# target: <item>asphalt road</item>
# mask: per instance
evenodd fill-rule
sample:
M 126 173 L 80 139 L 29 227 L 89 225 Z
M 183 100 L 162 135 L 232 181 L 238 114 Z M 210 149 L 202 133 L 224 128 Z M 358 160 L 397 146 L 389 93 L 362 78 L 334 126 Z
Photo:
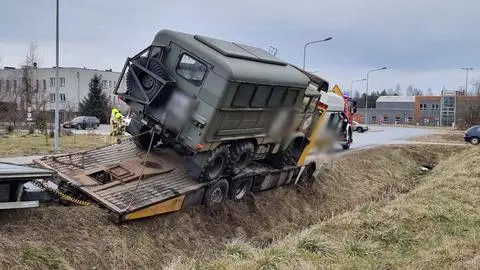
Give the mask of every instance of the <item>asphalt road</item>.
M 413 143 L 406 140 L 412 137 L 431 134 L 435 133 L 436 131 L 432 129 L 411 128 L 401 127 L 380 127 L 378 126 L 374 127 L 370 127 L 369 131 L 362 133 L 353 132 L 353 142 L 350 149 L 358 149 L 370 147 L 378 145 Z M 31 164 L 33 159 L 39 158 L 41 156 L 25 156 L 27 157 L 22 157 L 0 158 L 0 162 L 4 162 L 18 164 Z M 96 130 L 72 130 L 77 134 L 86 134 L 89 132 L 93 132 L 106 135 L 109 135 L 109 125 L 102 125 Z

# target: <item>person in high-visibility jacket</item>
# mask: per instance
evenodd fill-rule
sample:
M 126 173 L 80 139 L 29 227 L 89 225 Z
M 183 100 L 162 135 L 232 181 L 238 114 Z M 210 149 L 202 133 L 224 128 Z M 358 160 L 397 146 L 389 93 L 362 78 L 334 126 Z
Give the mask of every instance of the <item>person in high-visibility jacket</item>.
M 113 107 L 110 119 L 110 124 L 111 130 L 110 134 L 112 137 L 112 143 L 118 142 L 117 136 L 120 135 L 122 135 L 122 121 L 123 116 L 119 110 Z

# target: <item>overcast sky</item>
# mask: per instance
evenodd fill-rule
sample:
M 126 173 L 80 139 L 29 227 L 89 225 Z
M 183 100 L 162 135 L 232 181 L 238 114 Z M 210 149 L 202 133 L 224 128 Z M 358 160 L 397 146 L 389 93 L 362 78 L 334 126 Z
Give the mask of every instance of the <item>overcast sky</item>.
M 302 66 L 303 46 L 306 42 L 332 36 L 334 40 L 309 46 L 307 50 L 307 69 L 316 72 L 329 81 L 331 85 L 338 84 L 344 89 L 349 89 L 352 80 L 364 78 L 369 69 L 387 66 L 388 70 L 371 74 L 369 90 L 393 89 L 398 82 L 404 92 L 409 83 L 424 90 L 430 87 L 437 93 L 443 88 L 455 89 L 465 84 L 465 73 L 460 67 L 475 67 L 470 76 L 472 81 L 480 79 L 480 32 L 480 1 L 476 0 L 303 0 L 248 0 L 236 1 L 214 0 L 210 1 L 108 0 L 60 0 L 60 66 L 70 66 L 120 70 L 126 58 L 148 46 L 156 32 L 162 29 L 169 29 L 210 36 L 260 47 L 266 49 L 270 46 L 278 48 L 278 58 Z M 6 66 L 17 66 L 22 62 L 30 44 L 36 42 L 41 56 L 41 66 L 53 66 L 55 62 L 55 0 L 2 0 L 0 12 L 0 64 Z M 355 83 L 354 89 L 364 93 L 365 83 Z

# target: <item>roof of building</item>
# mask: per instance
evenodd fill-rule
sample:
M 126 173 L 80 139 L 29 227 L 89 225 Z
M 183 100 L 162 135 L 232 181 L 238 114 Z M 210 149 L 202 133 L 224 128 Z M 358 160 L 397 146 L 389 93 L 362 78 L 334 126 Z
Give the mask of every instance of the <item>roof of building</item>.
M 415 102 L 415 96 L 381 96 L 375 101 L 378 102 Z
M 229 80 L 253 83 L 300 87 L 307 87 L 310 81 L 308 76 L 294 67 L 261 49 L 247 45 L 212 38 L 198 35 L 194 35 L 168 30 L 163 30 L 158 32 L 153 41 L 153 45 L 162 45 L 167 46 L 173 43 L 178 45 L 195 56 L 212 66 L 214 71 L 221 76 Z

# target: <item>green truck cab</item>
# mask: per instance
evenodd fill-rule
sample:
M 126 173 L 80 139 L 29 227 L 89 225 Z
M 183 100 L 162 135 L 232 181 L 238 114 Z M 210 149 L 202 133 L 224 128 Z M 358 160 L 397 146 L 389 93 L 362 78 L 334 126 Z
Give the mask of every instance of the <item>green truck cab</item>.
M 200 179 L 207 182 L 224 176 L 237 174 L 249 165 L 252 160 L 262 160 L 276 167 L 294 164 L 296 159 L 308 142 L 307 136 L 317 119 L 315 109 L 322 91 L 328 91 L 328 82 L 283 61 L 259 48 L 198 35 L 192 35 L 169 30 L 162 30 L 156 34 L 151 45 L 136 55 L 127 59 L 114 92 L 118 95 L 130 106 L 131 121 L 127 129 L 139 147 L 149 149 L 155 146 L 168 146 L 183 154 L 191 156 L 199 170 Z M 120 81 L 124 79 L 127 86 L 125 92 L 119 92 Z

